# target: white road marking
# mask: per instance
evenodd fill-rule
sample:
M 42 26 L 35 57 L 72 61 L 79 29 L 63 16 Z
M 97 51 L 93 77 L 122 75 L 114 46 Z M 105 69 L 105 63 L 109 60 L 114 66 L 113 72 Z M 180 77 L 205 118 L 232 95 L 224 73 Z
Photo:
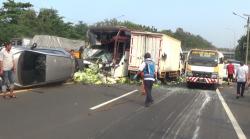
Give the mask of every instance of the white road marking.
M 232 124 L 237 135 L 239 139 L 247 139 L 245 135 L 239 125 L 237 121 L 233 115 L 233 114 L 225 101 L 220 92 L 219 89 L 216 89 L 216 91 L 223 106 Z
M 94 110 L 99 108 L 103 106 L 113 102 L 117 100 L 132 94 L 135 92 L 139 91 L 138 90 L 134 90 L 132 91 L 127 93 L 123 95 L 108 101 L 98 105 L 90 108 L 90 110 Z

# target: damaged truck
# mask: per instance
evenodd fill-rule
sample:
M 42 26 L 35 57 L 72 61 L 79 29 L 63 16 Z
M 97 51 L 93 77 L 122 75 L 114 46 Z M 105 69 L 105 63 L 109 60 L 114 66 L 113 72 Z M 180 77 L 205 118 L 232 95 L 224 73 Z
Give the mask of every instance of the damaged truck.
M 139 65 L 144 61 L 143 57 L 146 52 L 150 52 L 153 60 L 155 61 L 158 78 L 164 80 L 171 77 L 177 77 L 180 75 L 183 68 L 181 42 L 171 37 L 164 34 L 131 30 L 125 27 L 93 27 L 88 30 L 88 36 L 90 44 L 90 48 L 99 50 L 99 54 L 95 54 L 89 59 L 94 59 L 103 65 L 100 68 L 105 70 L 109 72 L 110 76 L 117 78 L 127 76 L 133 74 L 138 71 Z

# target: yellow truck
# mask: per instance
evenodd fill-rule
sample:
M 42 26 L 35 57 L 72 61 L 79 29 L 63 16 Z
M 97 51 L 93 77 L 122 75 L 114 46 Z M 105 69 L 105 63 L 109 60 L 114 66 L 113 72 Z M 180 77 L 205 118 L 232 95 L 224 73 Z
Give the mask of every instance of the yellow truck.
M 222 84 L 223 78 L 224 58 L 223 54 L 220 52 L 216 50 L 205 50 L 197 49 L 193 49 L 188 52 L 186 64 L 186 74 L 186 82 L 188 87 L 190 87 L 194 84 L 198 84 L 198 83 L 211 85 L 215 87 L 216 89 L 216 86 Z

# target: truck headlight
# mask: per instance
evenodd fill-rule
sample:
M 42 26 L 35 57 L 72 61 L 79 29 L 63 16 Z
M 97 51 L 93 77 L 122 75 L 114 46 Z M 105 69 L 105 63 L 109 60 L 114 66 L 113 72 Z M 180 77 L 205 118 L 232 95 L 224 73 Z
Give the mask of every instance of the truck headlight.
M 187 77 L 193 76 L 193 73 L 191 71 L 187 71 L 186 74 Z
M 218 76 L 218 74 L 216 73 L 212 73 L 211 78 L 217 78 Z

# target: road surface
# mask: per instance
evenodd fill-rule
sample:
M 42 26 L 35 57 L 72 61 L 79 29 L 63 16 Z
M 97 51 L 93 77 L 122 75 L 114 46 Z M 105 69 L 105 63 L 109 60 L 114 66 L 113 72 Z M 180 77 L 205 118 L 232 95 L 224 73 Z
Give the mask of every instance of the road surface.
M 154 104 L 148 108 L 144 107 L 144 102 L 145 96 L 143 96 L 137 91 L 98 108 L 93 110 L 90 108 L 109 101 L 139 88 L 138 86 L 128 85 L 122 85 L 100 86 L 76 84 L 71 84 L 67 85 L 61 85 L 37 88 L 18 93 L 18 99 L 0 99 L 0 139 L 95 139 L 174 139 L 235 139 L 240 138 L 232 123 L 215 90 L 206 89 L 202 88 L 198 89 L 189 89 L 185 87 L 173 87 L 163 86 L 153 89 Z M 236 100 L 234 92 L 236 86 L 225 86 L 218 89 L 221 94 L 243 132 L 244 136 L 250 138 L 250 95 L 246 94 L 244 98 Z

